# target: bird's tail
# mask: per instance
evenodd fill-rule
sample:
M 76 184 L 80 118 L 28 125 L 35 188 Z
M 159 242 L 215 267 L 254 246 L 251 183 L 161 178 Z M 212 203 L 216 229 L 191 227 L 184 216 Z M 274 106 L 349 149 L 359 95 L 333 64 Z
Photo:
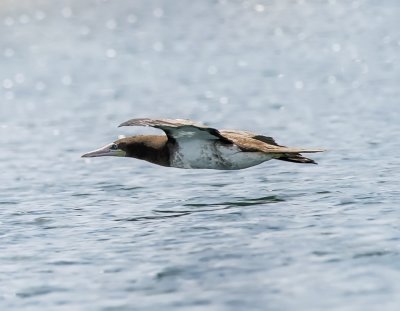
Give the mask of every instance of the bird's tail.
M 277 159 L 278 160 L 297 163 L 317 164 L 318 163 L 309 158 L 305 157 L 300 154 L 293 153 L 295 154 L 285 154 L 275 159 Z

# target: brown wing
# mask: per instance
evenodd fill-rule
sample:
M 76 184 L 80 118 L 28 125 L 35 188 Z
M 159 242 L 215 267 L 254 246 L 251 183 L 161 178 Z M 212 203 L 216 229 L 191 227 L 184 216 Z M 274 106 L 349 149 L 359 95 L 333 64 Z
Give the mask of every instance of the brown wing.
M 272 137 L 256 134 L 248 131 L 228 130 L 220 130 L 221 135 L 222 133 L 228 135 L 238 135 L 243 136 L 243 138 L 255 139 L 271 145 L 283 147 L 285 147 L 278 144 L 276 142 Z
M 184 119 L 161 119 L 141 118 L 134 118 L 120 124 L 119 127 L 126 126 L 148 126 L 158 128 L 176 128 L 186 126 L 194 126 L 200 128 L 207 128 L 207 127 L 199 123 L 190 120 Z
M 324 151 L 320 149 L 298 148 L 294 148 L 282 146 L 278 145 L 273 138 L 265 136 L 254 134 L 250 132 L 245 131 L 227 130 L 221 130 L 220 134 L 238 146 L 244 151 L 248 151 L 270 153 L 288 154 L 309 153 L 321 152 Z
M 132 119 L 122 123 L 118 127 L 127 126 L 147 126 L 161 129 L 165 132 L 169 139 L 178 140 L 186 138 L 205 140 L 220 140 L 226 143 L 233 143 L 226 138 L 227 137 L 222 136 L 218 130 L 214 128 L 208 127 L 190 120 L 180 119 L 160 119 L 141 118 L 137 119 Z

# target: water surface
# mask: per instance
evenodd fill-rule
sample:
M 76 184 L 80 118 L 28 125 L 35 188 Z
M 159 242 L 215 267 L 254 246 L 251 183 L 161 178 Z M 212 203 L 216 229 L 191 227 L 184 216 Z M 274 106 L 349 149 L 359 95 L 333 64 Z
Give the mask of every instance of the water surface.
M 0 305 L 2 310 L 347 310 L 397 310 L 400 301 L 399 212 L 400 50 L 400 9 L 398 1 L 175 1 L 8 1 L 0 4 L 0 260 Z M 271 161 L 249 169 L 231 172 L 183 170 L 159 167 L 132 159 L 80 159 L 81 154 L 115 140 L 120 134 L 159 133 L 153 129 L 117 128 L 117 124 L 134 117 L 154 117 L 191 118 L 216 127 L 246 129 L 275 137 L 278 143 L 294 146 L 324 147 L 330 151 L 314 157 L 321 165 L 300 165 Z

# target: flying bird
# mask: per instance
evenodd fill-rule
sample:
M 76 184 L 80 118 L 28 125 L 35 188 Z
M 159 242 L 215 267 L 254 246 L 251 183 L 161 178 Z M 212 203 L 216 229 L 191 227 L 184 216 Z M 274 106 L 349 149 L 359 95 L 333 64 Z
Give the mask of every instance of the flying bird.
M 147 161 L 162 166 L 189 169 L 202 169 L 235 170 L 251 167 L 272 159 L 297 163 L 307 163 L 316 164 L 315 160 L 305 157 L 300 153 L 311 153 L 322 152 L 322 149 L 302 148 L 294 148 L 278 145 L 273 138 L 245 131 L 235 130 L 220 130 L 197 123 L 190 120 L 178 119 L 160 119 L 140 118 L 126 121 L 118 126 L 147 126 L 163 130 L 166 135 L 141 135 L 122 138 L 99 149 L 86 153 L 81 157 L 99 157 L 106 156 L 129 157 Z

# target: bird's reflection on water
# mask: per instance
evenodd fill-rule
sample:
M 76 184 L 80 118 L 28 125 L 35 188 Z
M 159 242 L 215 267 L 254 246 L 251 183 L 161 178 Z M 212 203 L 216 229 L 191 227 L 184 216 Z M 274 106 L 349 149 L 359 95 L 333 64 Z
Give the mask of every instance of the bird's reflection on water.
M 217 203 L 186 203 L 181 206 L 185 209 L 180 210 L 176 209 L 166 210 L 154 209 L 152 215 L 145 216 L 141 216 L 129 218 L 118 219 L 115 221 L 132 221 L 155 220 L 159 220 L 163 219 L 180 217 L 190 215 L 195 213 L 208 212 L 218 211 L 231 209 L 237 207 L 246 207 L 250 206 L 268 204 L 281 202 L 286 201 L 281 197 L 273 195 L 269 196 L 265 196 L 256 198 L 245 198 L 241 197 L 234 201 L 230 201 Z

